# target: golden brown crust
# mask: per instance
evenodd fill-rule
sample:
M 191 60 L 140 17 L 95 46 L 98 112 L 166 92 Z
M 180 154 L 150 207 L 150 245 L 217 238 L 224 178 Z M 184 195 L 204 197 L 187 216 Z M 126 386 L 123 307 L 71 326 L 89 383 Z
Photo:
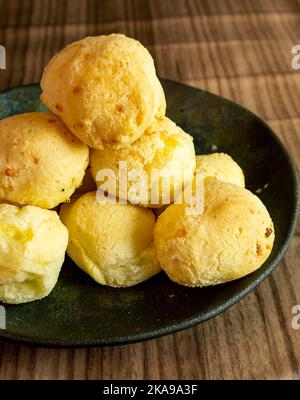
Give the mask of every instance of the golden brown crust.
M 165 117 L 151 125 L 146 131 L 143 136 L 133 143 L 129 148 L 118 149 L 107 147 L 102 150 L 97 150 L 91 149 L 90 156 L 91 173 L 96 182 L 97 172 L 107 168 L 115 172 L 117 179 L 117 190 L 119 187 L 119 161 L 127 161 L 127 171 L 141 170 L 145 171 L 148 183 L 144 192 L 145 196 L 139 199 L 139 192 L 135 190 L 135 182 L 128 179 L 127 192 L 124 194 L 117 192 L 121 198 L 127 198 L 131 203 L 151 207 L 161 207 L 164 203 L 162 199 L 162 191 L 154 174 L 151 179 L 152 172 L 156 169 L 159 173 L 163 173 L 165 177 L 171 178 L 170 193 L 170 199 L 169 203 L 173 201 L 174 195 L 182 188 L 183 184 L 189 185 L 192 181 L 195 168 L 195 153 L 192 137 L 186 133 L 172 122 L 172 121 Z M 158 203 L 151 204 L 151 192 L 157 194 Z
M 68 232 L 61 222 L 56 212 L 32 206 L 25 206 L 20 208 L 12 205 L 4 204 L 0 204 L 0 301 L 15 304 L 23 303 L 40 299 L 48 295 L 56 284 L 61 267 L 63 263 L 68 240 Z
M 145 130 L 156 117 L 164 116 L 166 107 L 164 93 L 156 74 L 152 58 L 148 51 L 137 41 L 120 34 L 114 34 L 106 36 L 89 37 L 73 43 L 55 55 L 46 67 L 41 82 L 42 91 L 41 100 L 51 111 L 59 116 L 73 133 L 83 142 L 91 147 L 100 149 L 107 145 L 123 146 L 131 143 L 143 134 Z
M 261 266 L 268 257 L 272 249 L 274 238 L 274 228 L 267 210 L 260 200 L 254 194 L 243 188 L 212 178 L 205 179 L 204 212 L 197 216 L 185 214 L 187 206 L 179 204 L 169 206 L 159 217 L 154 230 L 154 241 L 157 252 L 158 259 L 162 267 L 171 279 L 180 284 L 188 286 L 206 286 L 218 284 L 240 278 L 254 271 Z
M 76 138 L 54 114 L 38 112 L 18 115 L 0 120 L 0 200 L 17 204 L 29 204 L 45 208 L 52 208 L 67 200 L 81 183 L 88 163 L 89 152 L 87 147 Z
M 205 177 L 214 177 L 225 182 L 231 183 L 245 188 L 245 180 L 243 172 L 239 165 L 227 154 L 223 153 L 211 153 L 213 154 L 201 155 L 196 155 L 196 169 L 199 169 L 203 171 Z
M 70 237 L 67 252 L 77 265 L 91 276 L 98 283 L 114 287 L 125 287 L 132 286 L 148 279 L 160 271 L 160 267 L 157 260 L 153 243 L 153 231 L 155 223 L 155 218 L 152 211 L 138 206 L 114 204 L 108 200 L 104 201 L 97 200 L 95 191 L 85 194 L 74 202 L 62 205 L 60 215 L 62 220 L 68 229 Z

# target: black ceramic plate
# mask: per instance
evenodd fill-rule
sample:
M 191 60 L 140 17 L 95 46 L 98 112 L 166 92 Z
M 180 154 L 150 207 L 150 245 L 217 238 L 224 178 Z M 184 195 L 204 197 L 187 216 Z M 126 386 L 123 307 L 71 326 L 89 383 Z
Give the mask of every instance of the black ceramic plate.
M 206 288 L 188 288 L 174 284 L 162 273 L 142 284 L 126 289 L 115 289 L 98 285 L 67 258 L 65 262 L 57 286 L 46 299 L 22 305 L 6 305 L 7 329 L 0 331 L 2 337 L 29 343 L 60 346 L 74 346 L 120 344 L 153 338 L 193 326 L 215 316 L 237 302 L 258 285 L 275 268 L 288 246 L 293 234 L 296 220 L 298 191 L 296 173 L 290 157 L 280 141 L 267 125 L 256 116 L 245 109 L 221 97 L 171 81 L 162 80 L 168 103 L 168 116 L 194 137 L 195 148 L 198 154 L 220 151 L 230 154 L 244 170 L 247 188 L 257 193 L 268 209 L 274 221 L 276 233 L 274 248 L 269 258 L 259 270 L 244 278 L 227 284 Z M 0 118 L 19 113 L 44 109 L 39 101 L 40 89 L 37 85 L 16 88 L 0 94 Z

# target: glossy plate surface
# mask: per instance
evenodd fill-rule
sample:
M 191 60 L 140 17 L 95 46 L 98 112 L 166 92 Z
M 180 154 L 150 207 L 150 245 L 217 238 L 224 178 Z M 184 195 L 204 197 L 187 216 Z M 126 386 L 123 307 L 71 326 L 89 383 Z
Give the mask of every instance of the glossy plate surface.
M 114 289 L 98 285 L 78 268 L 73 263 L 67 256 L 57 286 L 46 299 L 22 305 L 5 305 L 7 320 L 6 330 L 0 330 L 0 337 L 35 344 L 61 346 L 75 346 L 121 344 L 153 338 L 193 326 L 215 316 L 237 302 L 258 285 L 275 268 L 288 246 L 294 231 L 297 213 L 298 186 L 295 168 L 287 152 L 277 137 L 263 121 L 245 109 L 219 96 L 172 81 L 162 80 L 168 103 L 168 116 L 194 137 L 194 141 L 197 154 L 216 152 L 225 152 L 231 155 L 244 170 L 247 188 L 257 193 L 267 207 L 274 222 L 276 233 L 276 238 L 273 250 L 269 258 L 259 270 L 245 278 L 219 286 L 207 288 L 187 288 L 174 284 L 162 273 L 146 282 L 135 287 L 124 289 Z M 14 114 L 39 110 L 44 110 L 39 100 L 40 90 L 38 84 L 11 89 L 0 94 L 0 119 Z

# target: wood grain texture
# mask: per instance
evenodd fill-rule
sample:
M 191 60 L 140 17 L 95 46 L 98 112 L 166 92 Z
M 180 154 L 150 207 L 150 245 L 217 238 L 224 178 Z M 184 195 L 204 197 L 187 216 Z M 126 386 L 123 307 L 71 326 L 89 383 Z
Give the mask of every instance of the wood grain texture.
M 4 44 L 7 50 L 7 70 L 0 72 L 0 90 L 19 85 L 39 81 L 44 66 L 54 53 L 70 42 L 88 35 L 116 32 L 121 32 L 136 38 L 148 47 L 154 58 L 159 75 L 203 88 L 231 99 L 247 107 L 268 121 L 286 145 L 300 168 L 300 71 L 294 71 L 291 66 L 291 46 L 300 43 L 300 0 L 294 0 L 124 0 L 74 0 L 70 1 L 50 0 L 0 0 L 0 44 Z M 292 329 L 292 307 L 300 302 L 300 219 L 296 235 L 282 263 L 272 275 L 242 301 L 218 317 L 194 328 L 156 340 L 120 347 L 68 349 L 50 349 L 30 347 L 2 341 L 0 345 L 0 379 L 251 379 L 300 379 L 300 330 Z

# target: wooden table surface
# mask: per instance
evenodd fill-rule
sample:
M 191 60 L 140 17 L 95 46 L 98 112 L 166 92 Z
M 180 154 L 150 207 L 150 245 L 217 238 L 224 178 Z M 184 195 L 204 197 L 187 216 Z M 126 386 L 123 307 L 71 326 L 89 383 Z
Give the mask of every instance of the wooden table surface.
M 7 52 L 7 69 L 0 72 L 0 90 L 15 86 L 39 81 L 44 66 L 53 54 L 70 42 L 88 35 L 122 32 L 141 41 L 153 55 L 159 75 L 212 91 L 246 106 L 266 120 L 285 143 L 296 162 L 300 167 L 300 70 L 292 70 L 292 45 L 300 44 L 300 0 L 134 0 L 84 1 L 0 0 L 0 44 L 5 45 Z M 117 347 L 66 349 L 35 348 L 2 341 L 0 345 L 0 379 L 7 379 L 248 379 L 300 379 L 300 331 L 292 328 L 292 307 L 300 302 L 300 226 L 298 222 L 296 235 L 283 261 L 274 273 L 242 301 L 221 315 L 197 327 L 152 341 Z

